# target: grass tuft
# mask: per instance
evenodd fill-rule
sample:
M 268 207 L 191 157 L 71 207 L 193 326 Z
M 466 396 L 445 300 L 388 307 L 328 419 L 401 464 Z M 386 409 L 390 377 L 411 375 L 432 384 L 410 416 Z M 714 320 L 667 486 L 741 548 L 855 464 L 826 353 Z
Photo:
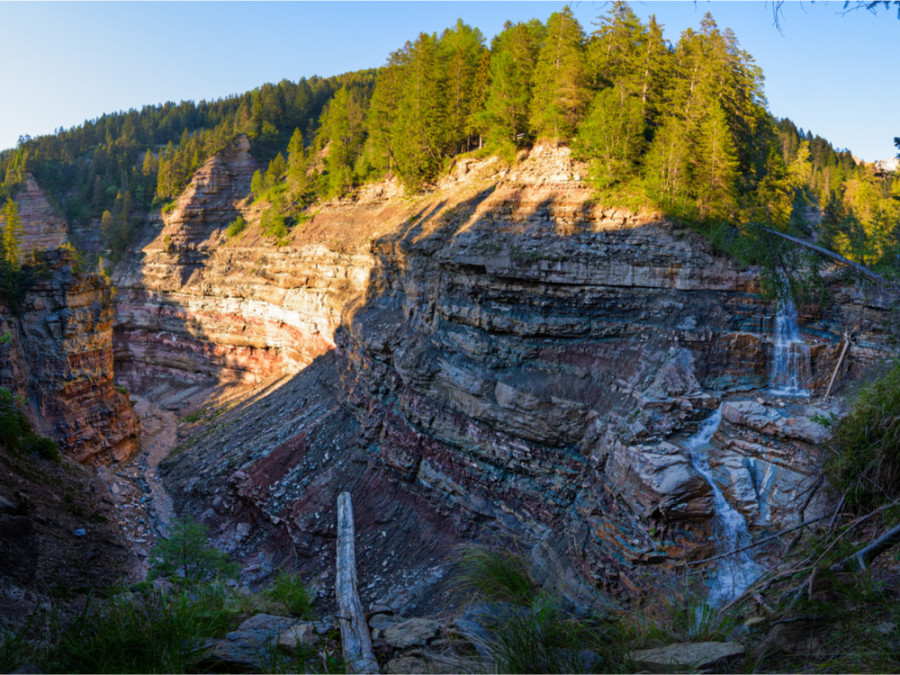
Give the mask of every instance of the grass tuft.
M 502 602 L 506 601 L 528 606 L 538 591 L 538 586 L 530 575 L 523 559 L 515 553 L 479 547 L 472 547 L 464 550 L 459 559 L 459 570 L 457 576 L 457 586 L 460 592 L 487 600 Z
M 279 603 L 291 614 L 303 618 L 310 618 L 312 614 L 312 605 L 316 595 L 308 588 L 298 576 L 280 571 L 270 586 L 266 589 L 265 594 L 269 599 Z

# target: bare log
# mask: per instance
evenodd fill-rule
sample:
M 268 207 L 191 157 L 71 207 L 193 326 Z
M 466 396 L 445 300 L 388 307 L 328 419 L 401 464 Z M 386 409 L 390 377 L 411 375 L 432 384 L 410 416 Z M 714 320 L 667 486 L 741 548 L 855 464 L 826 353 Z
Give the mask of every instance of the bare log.
M 823 398 L 823 402 L 827 400 L 829 396 L 835 380 L 850 345 L 850 335 L 847 333 L 844 334 L 844 345 L 834 370 Z
M 871 543 L 848 557 L 831 566 L 831 571 L 835 572 L 855 570 L 856 569 L 866 569 L 869 563 L 879 555 L 900 542 L 900 524 L 899 524 Z
M 351 498 L 349 492 L 341 492 L 337 500 L 337 547 L 336 596 L 338 607 L 343 656 L 349 673 L 379 673 L 379 668 L 373 652 L 371 638 L 358 592 L 357 575 L 355 556 L 355 531 Z

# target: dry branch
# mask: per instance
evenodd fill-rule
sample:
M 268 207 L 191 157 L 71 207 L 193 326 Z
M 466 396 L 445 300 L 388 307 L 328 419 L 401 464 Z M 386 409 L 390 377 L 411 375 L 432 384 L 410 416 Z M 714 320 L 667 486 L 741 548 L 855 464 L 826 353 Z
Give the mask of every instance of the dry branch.
M 689 561 L 685 563 L 688 566 L 693 566 L 723 558 L 729 556 L 751 549 L 778 538 L 793 531 L 803 528 L 811 524 L 824 519 L 825 515 L 810 520 L 759 540 L 746 546 L 707 558 L 695 561 Z
M 827 400 L 837 375 L 850 345 L 850 337 L 849 333 L 844 333 L 844 345 L 834 370 L 823 398 L 823 402 Z
M 847 571 L 857 569 L 865 570 L 870 562 L 879 555 L 900 542 L 900 524 L 899 524 L 871 543 L 850 556 L 835 564 L 830 568 L 832 572 Z

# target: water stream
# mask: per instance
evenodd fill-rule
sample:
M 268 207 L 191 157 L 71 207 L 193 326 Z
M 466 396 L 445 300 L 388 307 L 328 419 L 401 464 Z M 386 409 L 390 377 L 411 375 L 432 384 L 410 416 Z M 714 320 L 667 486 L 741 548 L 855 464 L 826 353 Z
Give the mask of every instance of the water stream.
M 738 549 L 752 543 L 746 518 L 729 503 L 713 477 L 708 458 L 711 438 L 721 424 L 721 406 L 701 424 L 696 433 L 685 442 L 693 466 L 706 480 L 712 489 L 714 500 L 714 537 L 717 552 L 722 553 Z M 722 606 L 739 595 L 763 573 L 763 567 L 754 560 L 749 550 L 718 559 L 708 578 L 709 592 L 706 603 L 714 607 Z
M 721 406 L 701 424 L 696 433 L 685 441 L 693 467 L 705 478 L 712 490 L 714 501 L 714 535 L 718 554 L 736 551 L 752 543 L 747 519 L 727 501 L 721 489 L 714 479 L 708 460 L 711 439 L 720 426 L 723 411 Z M 796 308 L 791 298 L 779 300 L 776 313 L 773 356 L 771 368 L 769 393 L 778 396 L 807 397 L 811 394 L 803 385 L 810 375 L 810 351 L 800 336 Z M 752 556 L 752 549 L 725 556 L 717 560 L 708 578 L 709 592 L 706 602 L 713 607 L 724 605 L 748 588 L 765 570 Z
M 800 335 L 797 319 L 797 310 L 790 297 L 778 300 L 775 321 L 775 326 L 773 356 L 770 375 L 770 393 L 779 396 L 808 397 L 811 392 L 802 386 L 803 381 L 808 379 L 810 371 L 810 352 Z

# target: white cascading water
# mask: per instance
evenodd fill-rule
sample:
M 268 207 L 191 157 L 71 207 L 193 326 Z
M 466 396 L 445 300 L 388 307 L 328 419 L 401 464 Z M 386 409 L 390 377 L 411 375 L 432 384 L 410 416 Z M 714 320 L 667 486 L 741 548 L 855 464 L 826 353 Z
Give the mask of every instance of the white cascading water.
M 751 539 L 746 518 L 729 504 L 713 477 L 708 459 L 711 438 L 721 423 L 722 414 L 721 407 L 702 423 L 695 434 L 685 441 L 693 466 L 708 482 L 713 492 L 715 513 L 714 518 L 714 531 L 717 553 L 726 553 L 750 545 Z M 708 578 L 709 592 L 706 603 L 713 607 L 722 606 L 747 589 L 763 572 L 763 568 L 753 558 L 750 551 L 742 551 L 717 560 Z
M 788 297 L 779 299 L 776 310 L 774 343 L 772 365 L 770 375 L 770 393 L 780 396 L 809 397 L 810 391 L 801 385 L 810 372 L 810 352 L 800 335 L 796 307 L 791 299 Z

